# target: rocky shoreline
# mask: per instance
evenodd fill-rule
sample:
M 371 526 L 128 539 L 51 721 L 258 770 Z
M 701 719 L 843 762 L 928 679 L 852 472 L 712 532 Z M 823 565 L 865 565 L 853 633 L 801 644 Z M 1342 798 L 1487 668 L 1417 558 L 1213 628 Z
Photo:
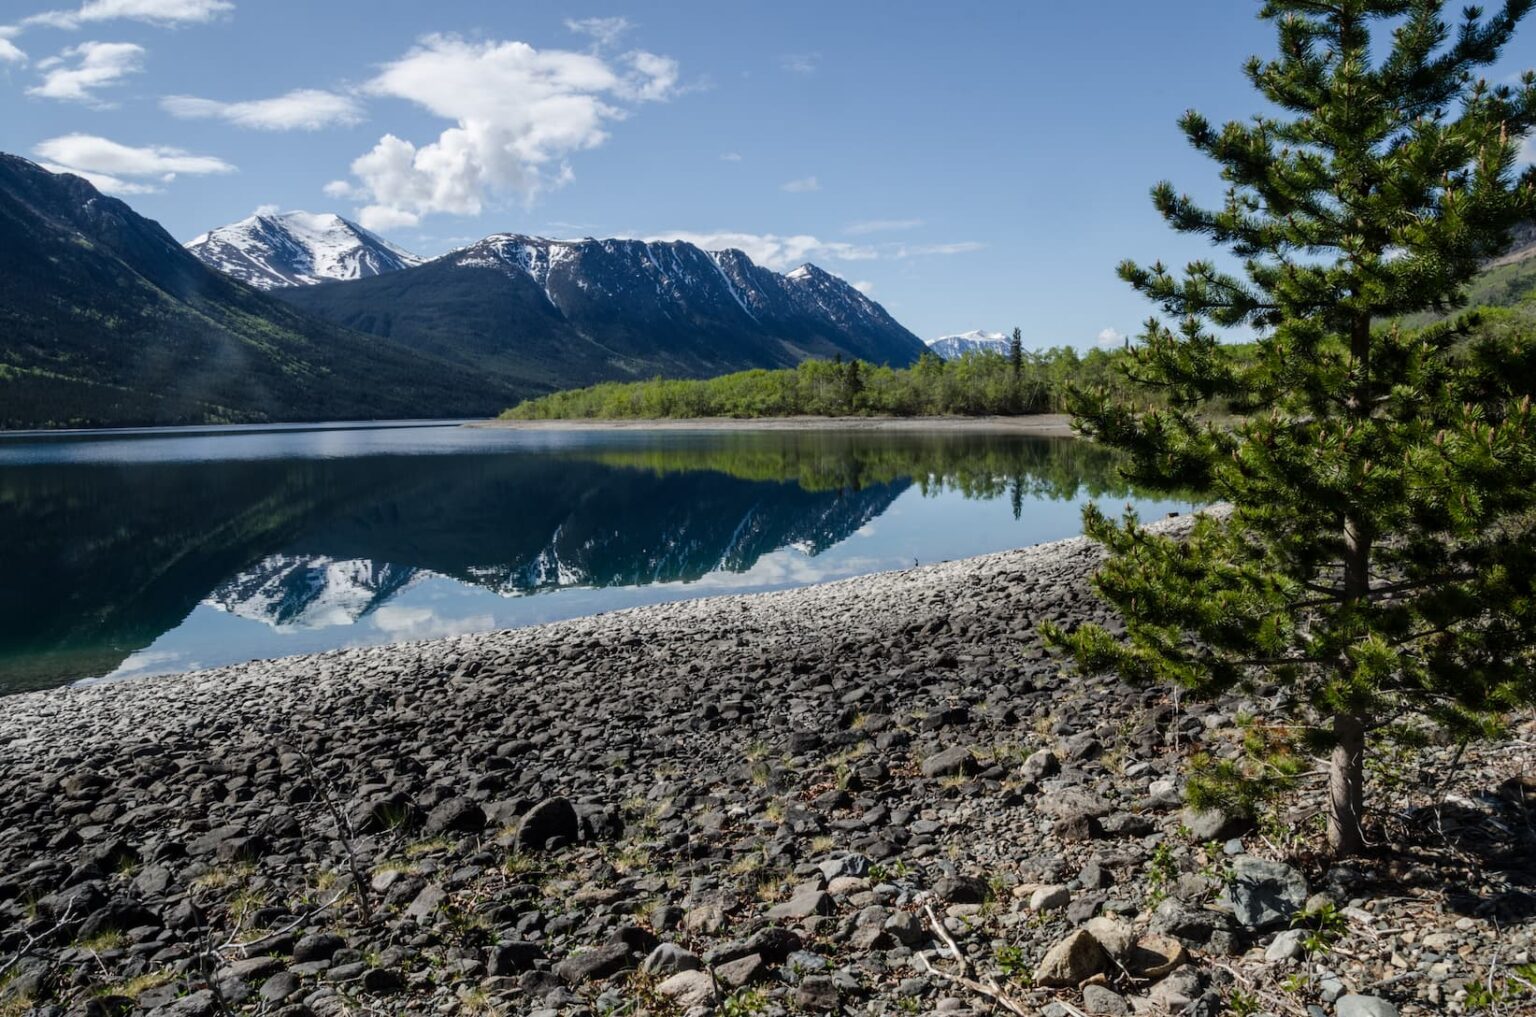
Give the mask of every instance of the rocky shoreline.
M 1166 693 L 1068 673 L 1039 645 L 1039 621 L 1107 618 L 1085 584 L 1099 551 L 1079 540 L 780 593 L 661 605 L 509 632 L 335 653 L 0 699 L 0 1017 L 83 1015 L 598 1014 L 985 1013 L 1004 996 L 1026 1013 L 1387 1015 L 1536 1012 L 1530 721 L 1483 749 L 1430 748 L 1425 765 L 1375 770 L 1383 849 L 1370 859 L 1329 867 L 1302 812 L 1253 825 L 1181 806 L 1182 763 L 1191 752 L 1236 753 L 1243 717 L 1264 702 L 1180 703 Z

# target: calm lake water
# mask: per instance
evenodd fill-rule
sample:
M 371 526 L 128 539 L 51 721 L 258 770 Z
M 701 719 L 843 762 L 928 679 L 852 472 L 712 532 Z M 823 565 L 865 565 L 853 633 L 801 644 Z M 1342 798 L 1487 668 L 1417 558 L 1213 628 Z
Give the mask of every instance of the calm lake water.
M 659 601 L 776 589 L 1005 549 L 1076 535 L 1083 502 L 1135 503 L 1149 519 L 1190 505 L 1139 498 L 1116 478 L 1106 452 L 1072 440 L 1013 436 L 824 432 L 527 432 L 466 428 L 450 423 L 244 427 L 0 436 L 0 692 L 221 665 L 246 660 L 527 625 Z

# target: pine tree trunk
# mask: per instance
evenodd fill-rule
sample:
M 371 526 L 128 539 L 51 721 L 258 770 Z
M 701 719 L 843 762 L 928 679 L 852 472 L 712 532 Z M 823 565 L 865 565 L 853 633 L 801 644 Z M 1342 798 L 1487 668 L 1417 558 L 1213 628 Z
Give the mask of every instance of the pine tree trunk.
M 1336 857 L 1348 857 L 1359 853 L 1365 848 L 1362 828 L 1363 816 L 1365 725 L 1363 718 L 1349 714 L 1340 714 L 1333 717 L 1333 732 L 1337 742 L 1332 751 L 1329 788 L 1330 794 L 1327 835 L 1330 848 Z

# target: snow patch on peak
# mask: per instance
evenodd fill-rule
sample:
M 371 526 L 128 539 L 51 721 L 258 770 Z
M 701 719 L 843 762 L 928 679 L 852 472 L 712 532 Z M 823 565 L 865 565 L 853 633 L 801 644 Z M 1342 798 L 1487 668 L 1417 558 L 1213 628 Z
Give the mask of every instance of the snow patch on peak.
M 294 211 L 279 213 L 258 213 L 238 222 L 202 234 L 184 246 L 209 266 L 263 290 L 369 277 L 418 265 L 424 260 L 337 214 Z

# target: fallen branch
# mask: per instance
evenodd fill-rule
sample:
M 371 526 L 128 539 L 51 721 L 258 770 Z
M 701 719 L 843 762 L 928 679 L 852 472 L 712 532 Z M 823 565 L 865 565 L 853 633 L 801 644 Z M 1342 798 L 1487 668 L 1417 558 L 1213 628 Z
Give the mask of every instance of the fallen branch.
M 972 977 L 970 963 L 933 911 L 931 905 L 924 905 L 924 912 L 931 928 L 943 943 L 960 967 L 960 974 L 947 972 L 932 966 L 922 952 L 918 952 L 917 959 L 924 972 L 932 974 L 988 998 L 1017 1017 L 1032 1017 L 1031 1011 L 1025 1009 L 1023 1005 L 1010 998 L 996 982 L 990 979 L 984 983 Z M 1074 1017 L 1087 1017 L 1081 1011 L 1063 1001 L 1061 1005 Z

